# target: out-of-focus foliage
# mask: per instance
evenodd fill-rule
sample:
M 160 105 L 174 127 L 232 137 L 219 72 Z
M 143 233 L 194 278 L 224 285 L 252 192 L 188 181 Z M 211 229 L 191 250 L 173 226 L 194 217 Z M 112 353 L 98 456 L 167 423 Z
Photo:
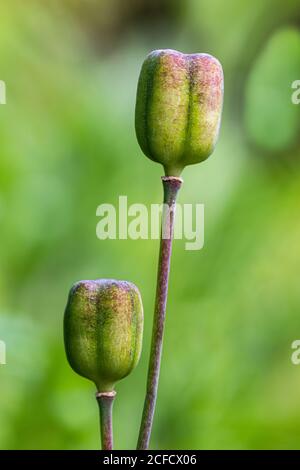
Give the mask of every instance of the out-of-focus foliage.
M 248 126 L 249 134 L 254 141 L 265 149 L 284 151 L 299 141 L 300 124 L 299 119 L 299 109 L 291 104 L 291 85 L 295 80 L 300 69 L 300 32 L 296 29 L 286 28 L 273 35 L 254 66 L 249 79 L 245 107 L 246 118 Z
M 150 340 L 158 244 L 157 240 L 97 240 L 95 231 L 97 206 L 104 202 L 117 204 L 119 195 L 128 195 L 128 202 L 157 203 L 161 200 L 160 167 L 142 156 L 134 135 L 135 89 L 141 63 L 150 49 L 171 47 L 186 52 L 209 52 L 220 58 L 225 70 L 225 106 L 219 143 L 213 156 L 205 163 L 185 170 L 180 202 L 205 203 L 205 248 L 200 251 L 184 251 L 184 241 L 175 241 L 161 382 L 152 445 L 161 448 L 300 448 L 300 368 L 291 364 L 291 342 L 300 338 L 299 289 L 300 253 L 300 151 L 297 145 L 300 117 L 300 107 L 291 103 L 291 80 L 300 80 L 299 33 L 295 24 L 300 18 L 298 0 L 254 0 L 250 2 L 211 0 L 196 0 L 153 2 L 88 0 L 84 2 L 65 0 L 53 2 L 12 0 L 1 5 L 0 52 L 0 79 L 7 83 L 7 104 L 0 107 L 0 197 L 1 249 L 0 292 L 0 339 L 7 342 L 7 365 L 0 367 L 0 448 L 98 448 L 99 440 L 97 408 L 90 384 L 73 373 L 65 358 L 62 337 L 62 319 L 68 291 L 74 280 L 109 277 L 132 280 L 142 291 L 145 314 L 145 338 L 141 364 L 131 376 L 118 386 L 115 410 L 115 439 L 117 448 L 134 447 L 143 403 Z

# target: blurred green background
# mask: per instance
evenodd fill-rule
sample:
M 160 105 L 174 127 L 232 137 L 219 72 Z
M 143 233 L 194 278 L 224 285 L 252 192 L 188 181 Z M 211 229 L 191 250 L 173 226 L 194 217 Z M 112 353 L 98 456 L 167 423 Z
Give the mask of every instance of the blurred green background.
M 202 251 L 186 251 L 182 240 L 174 244 L 161 382 L 152 442 L 152 448 L 207 449 L 300 448 L 300 368 L 291 363 L 291 342 L 300 338 L 300 148 L 299 143 L 300 107 L 291 103 L 291 83 L 300 78 L 300 0 L 254 0 L 250 2 L 211 0 L 92 0 L 22 1 L 1 2 L 0 33 L 0 79 L 7 83 L 7 104 L 0 107 L 0 338 L 7 343 L 7 364 L 0 366 L 0 449 L 91 449 L 99 447 L 98 414 L 93 385 L 73 373 L 66 361 L 62 338 L 62 321 L 68 290 L 75 280 L 102 277 L 126 278 L 140 286 L 145 310 L 144 348 L 140 364 L 133 374 L 118 385 L 115 409 L 115 448 L 134 448 L 143 404 L 151 330 L 158 245 L 156 240 L 97 240 L 96 235 L 96 207 L 103 202 L 117 204 L 119 195 L 128 195 L 128 203 L 159 203 L 161 199 L 160 166 L 143 157 L 135 138 L 134 125 L 135 90 L 140 67 L 145 55 L 154 48 L 171 48 L 189 52 L 208 52 L 218 57 L 225 69 L 225 105 L 219 143 L 213 156 L 201 165 L 186 168 L 179 202 L 205 203 L 205 245 Z

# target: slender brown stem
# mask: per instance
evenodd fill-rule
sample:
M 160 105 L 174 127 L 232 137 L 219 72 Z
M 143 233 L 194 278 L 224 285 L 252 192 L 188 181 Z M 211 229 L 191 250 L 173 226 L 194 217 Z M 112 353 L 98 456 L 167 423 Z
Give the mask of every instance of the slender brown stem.
M 113 433 L 112 414 L 114 399 L 116 395 L 116 391 L 111 392 L 97 393 L 96 398 L 99 406 L 100 416 L 101 443 L 102 450 L 113 450 Z
M 137 449 L 148 449 L 153 422 L 157 393 L 160 369 L 162 351 L 164 327 L 166 311 L 170 265 L 175 214 L 176 200 L 177 194 L 182 184 L 182 179 L 177 177 L 162 177 L 164 193 L 164 206 L 162 220 L 162 227 L 158 268 L 156 296 L 154 315 L 152 338 L 147 384 L 147 388 L 142 419 L 138 441 Z

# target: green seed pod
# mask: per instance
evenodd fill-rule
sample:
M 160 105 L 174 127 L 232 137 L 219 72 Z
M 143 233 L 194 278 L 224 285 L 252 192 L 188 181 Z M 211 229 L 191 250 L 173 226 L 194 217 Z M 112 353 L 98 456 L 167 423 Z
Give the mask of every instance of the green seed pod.
M 115 383 L 129 374 L 138 363 L 141 351 L 143 323 L 143 308 L 140 294 L 136 286 L 130 282 L 102 279 L 93 281 L 89 280 L 77 282 L 70 291 L 64 319 L 64 337 L 66 353 L 69 362 L 74 371 L 94 382 L 99 392 L 108 392 L 113 391 Z
M 158 50 L 150 53 L 145 60 L 139 77 L 136 106 L 135 123 L 137 138 L 142 151 L 151 159 L 164 165 L 166 176 L 179 176 L 186 165 L 198 163 L 206 159 L 213 151 L 218 135 L 220 124 L 223 100 L 223 74 L 222 67 L 218 60 L 207 54 L 185 54 L 172 50 Z

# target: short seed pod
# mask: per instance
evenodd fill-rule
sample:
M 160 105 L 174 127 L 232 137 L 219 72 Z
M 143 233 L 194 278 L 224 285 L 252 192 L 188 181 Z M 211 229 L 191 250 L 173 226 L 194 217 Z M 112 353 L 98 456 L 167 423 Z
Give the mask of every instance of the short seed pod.
M 164 165 L 166 176 L 179 176 L 185 166 L 203 161 L 212 153 L 217 140 L 220 124 L 223 100 L 223 74 L 222 67 L 218 60 L 207 54 L 185 54 L 172 50 L 158 50 L 150 53 L 145 60 L 139 78 L 137 93 L 135 123 L 137 138 L 140 146 L 147 157 Z
M 96 385 L 98 392 L 110 392 L 114 390 L 115 383 L 129 374 L 137 364 L 141 353 L 143 322 L 143 308 L 140 294 L 136 286 L 130 282 L 103 279 L 93 281 L 89 280 L 77 282 L 70 291 L 64 319 L 64 335 L 65 347 L 68 360 L 75 372 L 93 381 Z

